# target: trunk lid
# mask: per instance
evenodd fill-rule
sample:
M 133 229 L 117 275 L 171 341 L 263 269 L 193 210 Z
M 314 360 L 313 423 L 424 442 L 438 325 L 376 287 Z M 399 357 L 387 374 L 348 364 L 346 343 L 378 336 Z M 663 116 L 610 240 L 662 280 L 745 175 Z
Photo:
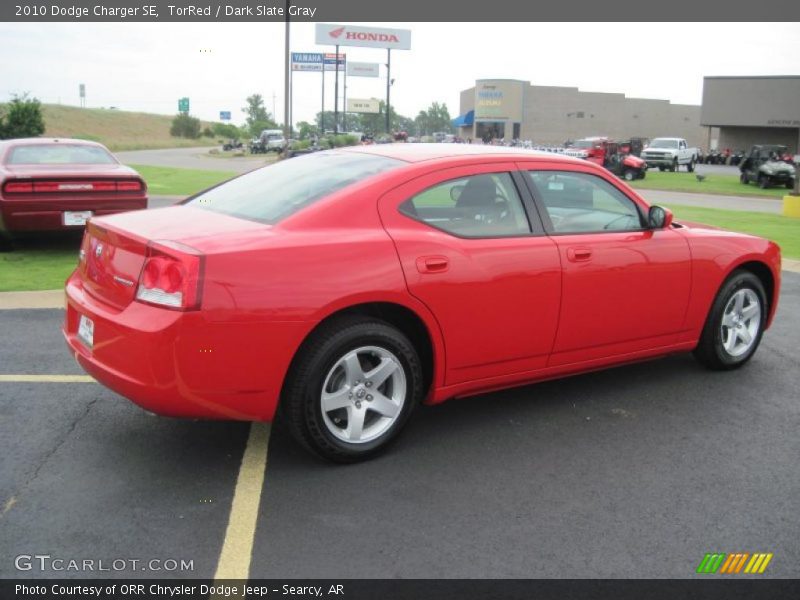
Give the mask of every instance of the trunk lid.
M 97 299 L 121 309 L 134 300 L 140 275 L 146 258 L 148 243 L 152 241 L 172 241 L 187 245 L 205 254 L 228 248 L 228 242 L 243 242 L 250 234 L 263 235 L 272 230 L 270 226 L 240 219 L 188 206 L 176 206 L 165 208 L 130 212 L 90 219 L 82 245 L 79 271 L 85 291 Z

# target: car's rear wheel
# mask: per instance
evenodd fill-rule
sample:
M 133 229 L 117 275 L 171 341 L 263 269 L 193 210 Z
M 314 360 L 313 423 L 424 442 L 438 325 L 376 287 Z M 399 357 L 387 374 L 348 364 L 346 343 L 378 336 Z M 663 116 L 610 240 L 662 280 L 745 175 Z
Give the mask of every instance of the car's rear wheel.
M 713 304 L 694 355 L 703 365 L 715 370 L 727 370 L 740 367 L 750 359 L 756 351 L 760 343 L 766 321 L 768 310 L 765 291 L 761 282 L 755 275 L 747 271 L 736 271 L 726 281 L 721 288 Z
M 383 450 L 398 434 L 423 395 L 423 379 L 421 363 L 413 345 L 403 333 L 387 323 L 373 319 L 347 317 L 325 324 L 304 345 L 294 363 L 284 388 L 281 411 L 293 435 L 299 442 L 324 458 L 337 462 L 353 462 L 370 458 Z
M 664 172 L 665 171 L 665 167 L 663 165 L 659 165 L 658 168 L 660 172 Z
M 793 189 L 794 185 L 795 184 L 791 181 L 787 181 L 786 183 L 785 181 L 785 187 L 788 189 Z

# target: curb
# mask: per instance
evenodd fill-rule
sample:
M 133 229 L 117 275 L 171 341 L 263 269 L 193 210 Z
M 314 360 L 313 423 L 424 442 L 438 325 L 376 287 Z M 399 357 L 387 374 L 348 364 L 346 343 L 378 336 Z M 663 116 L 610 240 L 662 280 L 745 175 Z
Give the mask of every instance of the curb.
M 43 309 L 64 308 L 65 304 L 65 293 L 63 289 L 56 290 L 28 291 L 4 292 L 0 293 L 0 310 L 17 309 Z
M 0 292 L 0 310 L 21 309 L 63 309 L 65 305 L 64 289 L 56 290 L 30 291 L 4 292 Z M 800 273 L 800 260 L 788 259 L 783 259 L 782 264 L 782 271 L 796 273 Z

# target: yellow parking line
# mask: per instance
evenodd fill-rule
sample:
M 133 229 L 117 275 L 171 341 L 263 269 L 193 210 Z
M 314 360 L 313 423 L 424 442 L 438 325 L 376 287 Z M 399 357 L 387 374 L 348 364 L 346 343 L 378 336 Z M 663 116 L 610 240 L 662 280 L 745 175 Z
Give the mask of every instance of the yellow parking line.
M 87 375 L 43 375 L 21 374 L 0 374 L 0 383 L 95 383 L 95 379 Z
M 248 579 L 257 520 L 267 461 L 268 446 L 271 428 L 270 423 L 252 423 L 238 476 L 226 533 L 215 576 L 216 581 L 233 579 L 244 580 Z

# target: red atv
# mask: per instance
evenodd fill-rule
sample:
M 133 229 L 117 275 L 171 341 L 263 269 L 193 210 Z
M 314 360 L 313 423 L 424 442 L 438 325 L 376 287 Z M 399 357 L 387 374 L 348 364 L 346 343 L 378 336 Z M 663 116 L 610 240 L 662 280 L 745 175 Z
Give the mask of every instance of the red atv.
M 602 166 L 616 175 L 623 178 L 627 181 L 644 178 L 646 174 L 646 162 L 632 153 L 637 146 L 636 141 L 615 142 L 603 137 L 595 137 L 576 141 L 573 147 L 580 153 L 574 155 L 582 157 L 589 161 Z
M 646 161 L 631 153 L 631 142 L 607 142 L 604 156 L 602 166 L 616 175 L 623 178 L 627 181 L 632 181 L 635 179 L 644 179 L 646 175 Z

